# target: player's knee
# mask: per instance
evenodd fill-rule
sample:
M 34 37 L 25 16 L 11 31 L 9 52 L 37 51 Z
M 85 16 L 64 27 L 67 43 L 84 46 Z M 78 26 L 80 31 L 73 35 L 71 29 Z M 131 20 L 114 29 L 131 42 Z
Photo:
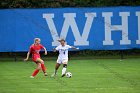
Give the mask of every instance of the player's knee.
M 41 61 L 41 64 L 44 64 L 44 61 Z
M 66 68 L 67 68 L 67 64 L 63 64 L 63 67 Z

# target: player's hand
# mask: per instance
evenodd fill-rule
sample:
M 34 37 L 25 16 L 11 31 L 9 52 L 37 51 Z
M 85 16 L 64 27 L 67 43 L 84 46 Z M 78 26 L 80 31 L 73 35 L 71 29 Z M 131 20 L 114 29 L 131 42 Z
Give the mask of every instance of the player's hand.
M 56 50 L 57 49 L 53 48 L 53 52 L 56 52 Z
M 47 52 L 43 53 L 46 55 L 47 55 Z
M 25 59 L 23 60 L 26 61 L 29 59 L 27 58 Z

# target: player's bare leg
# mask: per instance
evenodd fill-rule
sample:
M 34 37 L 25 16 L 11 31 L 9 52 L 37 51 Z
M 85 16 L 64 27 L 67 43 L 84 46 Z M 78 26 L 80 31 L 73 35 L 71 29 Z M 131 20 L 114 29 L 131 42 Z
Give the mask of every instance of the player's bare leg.
M 63 65 L 62 73 L 62 77 L 64 77 L 66 72 L 67 66 L 67 62 L 64 62 Z
M 45 77 L 46 76 L 48 75 L 46 72 L 46 68 L 44 64 L 44 61 L 40 58 L 38 58 L 37 61 L 38 62 L 41 64 L 41 67 Z
M 41 68 L 41 64 L 39 63 L 37 63 L 37 67 L 33 73 L 31 77 L 32 78 L 34 78 L 38 73 Z
M 59 63 L 56 63 L 55 70 L 55 74 L 57 74 L 57 70 L 59 69 L 60 65 Z
M 51 77 L 53 77 L 57 75 L 57 70 L 59 69 L 60 65 L 59 63 L 56 63 L 55 70 Z

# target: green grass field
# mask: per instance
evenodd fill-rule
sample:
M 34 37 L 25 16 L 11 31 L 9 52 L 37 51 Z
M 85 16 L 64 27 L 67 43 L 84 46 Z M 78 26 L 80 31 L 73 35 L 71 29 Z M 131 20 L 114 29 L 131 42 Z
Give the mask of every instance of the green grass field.
M 62 66 L 59 70 L 58 75 L 56 78 L 51 78 L 50 76 L 52 73 L 54 69 L 55 61 L 51 61 L 45 62 L 45 64 L 48 68 L 47 70 L 49 75 L 48 77 L 44 77 L 42 72 L 41 72 L 33 79 L 29 78 L 29 77 L 34 70 L 35 66 L 36 65 L 32 62 L 27 62 L 29 63 L 23 62 L 0 62 L 0 93 L 140 93 L 140 59 L 123 59 L 125 60 L 121 61 L 118 59 L 92 59 L 88 60 L 71 60 L 69 61 L 69 65 L 67 71 L 69 71 L 73 74 L 73 78 L 61 78 L 61 72 Z

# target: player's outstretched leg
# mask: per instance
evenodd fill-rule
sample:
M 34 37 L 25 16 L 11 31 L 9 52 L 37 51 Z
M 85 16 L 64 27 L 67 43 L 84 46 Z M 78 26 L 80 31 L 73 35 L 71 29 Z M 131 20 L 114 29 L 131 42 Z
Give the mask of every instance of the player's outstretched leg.
M 62 75 L 62 77 L 64 77 L 66 72 L 67 66 L 67 64 L 63 64 Z
M 39 63 L 37 63 L 37 68 L 36 68 L 31 76 L 31 78 L 34 78 L 38 73 L 41 68 L 41 64 Z
M 46 69 L 44 62 L 42 59 L 38 58 L 37 61 L 38 62 L 41 64 L 41 68 L 44 74 L 44 76 L 47 76 Z
M 56 63 L 55 69 L 53 74 L 50 76 L 53 77 L 57 75 L 57 71 L 60 66 L 60 64 L 58 63 Z

